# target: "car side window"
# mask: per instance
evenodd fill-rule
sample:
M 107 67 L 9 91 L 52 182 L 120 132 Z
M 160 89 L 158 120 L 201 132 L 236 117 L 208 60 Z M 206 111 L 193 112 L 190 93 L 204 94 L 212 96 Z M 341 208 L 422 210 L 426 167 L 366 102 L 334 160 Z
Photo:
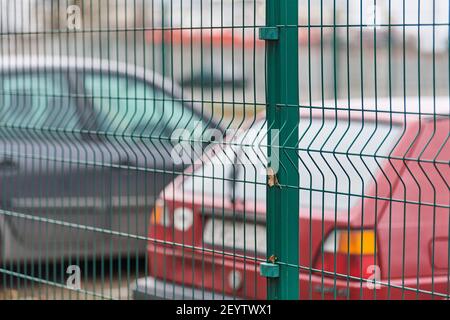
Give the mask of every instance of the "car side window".
M 173 131 L 177 129 L 193 130 L 200 124 L 204 127 L 201 118 L 190 108 L 186 108 L 182 103 L 159 90 L 153 88 L 142 81 L 122 76 L 103 74 L 87 74 L 84 78 L 85 91 L 92 96 L 93 106 L 96 116 L 96 120 L 101 131 L 120 136 L 140 136 L 153 139 L 164 138 L 170 138 Z
M 64 130 L 65 133 L 75 129 L 79 129 L 79 119 L 76 110 L 75 100 L 69 93 L 67 78 L 63 73 L 24 73 L 6 74 L 1 77 L 0 84 L 1 95 L 0 102 L 0 121 L 3 125 L 8 126 L 21 127 L 33 129 L 42 129 L 47 128 Z

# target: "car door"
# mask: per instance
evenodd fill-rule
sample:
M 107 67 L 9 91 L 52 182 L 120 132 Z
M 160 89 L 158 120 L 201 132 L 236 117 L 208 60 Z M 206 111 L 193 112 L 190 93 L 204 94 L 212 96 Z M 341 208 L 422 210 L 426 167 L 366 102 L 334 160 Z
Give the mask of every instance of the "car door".
M 105 220 L 105 206 L 102 196 L 106 186 L 110 185 L 111 176 L 101 176 L 95 163 L 95 159 L 102 151 L 99 146 L 80 134 L 83 126 L 79 113 L 77 100 L 73 98 L 67 74 L 62 72 L 41 70 L 26 72 L 13 72 L 2 75 L 0 82 L 1 95 L 0 106 L 0 187 L 1 193 L 0 208 L 14 214 L 4 216 L 12 238 L 4 243 L 10 243 L 14 250 L 21 253 L 23 257 L 31 259 L 39 257 L 60 257 L 88 251 L 99 234 L 86 230 L 83 226 L 96 227 L 103 227 Z
M 187 164 L 174 161 L 172 156 L 173 146 L 172 135 L 178 129 L 193 133 L 192 138 L 201 141 L 202 130 L 194 130 L 198 127 L 206 129 L 207 123 L 191 106 L 184 105 L 181 101 L 150 82 L 146 82 L 138 78 L 115 73 L 87 73 L 83 79 L 86 96 L 93 96 L 92 104 L 99 133 L 110 152 L 119 155 L 114 162 L 104 164 L 110 167 L 112 174 L 111 193 L 108 201 L 108 229 L 122 234 L 113 237 L 111 244 L 114 251 L 130 253 L 129 246 L 134 250 L 130 252 L 142 253 L 145 249 L 145 241 L 136 239 L 146 235 L 148 220 L 155 201 L 159 194 L 178 174 L 182 173 Z
M 450 123 L 448 116 L 437 117 L 429 119 L 420 119 L 420 127 L 413 117 L 400 143 L 401 152 L 394 154 L 393 162 L 399 169 L 399 176 L 391 197 L 395 201 L 391 201 L 385 210 L 378 225 L 380 249 L 380 267 L 386 277 L 389 270 L 391 278 L 403 281 L 411 287 L 443 294 L 448 293 L 449 257 L 449 236 L 450 220 L 448 206 L 450 199 L 450 195 L 448 191 L 450 178 L 450 169 L 448 162 L 450 151 L 450 145 L 448 137 L 448 130 Z M 411 297 L 416 298 L 416 291 L 411 291 Z M 418 297 L 430 297 L 427 293 Z M 406 154 L 403 150 L 410 150 Z M 396 292 L 400 296 L 401 292 Z

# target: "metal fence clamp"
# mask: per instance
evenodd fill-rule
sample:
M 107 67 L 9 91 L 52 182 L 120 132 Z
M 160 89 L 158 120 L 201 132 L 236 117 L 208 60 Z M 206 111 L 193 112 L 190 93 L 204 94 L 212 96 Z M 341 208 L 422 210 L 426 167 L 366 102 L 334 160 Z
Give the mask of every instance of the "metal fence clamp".
M 279 40 L 279 32 L 278 27 L 262 27 L 260 28 L 259 29 L 259 38 L 260 40 L 269 41 L 275 41 Z
M 264 262 L 260 264 L 260 272 L 261 276 L 268 278 L 278 278 L 280 274 L 280 269 L 278 264 L 277 263 L 277 258 L 274 254 L 267 259 L 267 262 Z

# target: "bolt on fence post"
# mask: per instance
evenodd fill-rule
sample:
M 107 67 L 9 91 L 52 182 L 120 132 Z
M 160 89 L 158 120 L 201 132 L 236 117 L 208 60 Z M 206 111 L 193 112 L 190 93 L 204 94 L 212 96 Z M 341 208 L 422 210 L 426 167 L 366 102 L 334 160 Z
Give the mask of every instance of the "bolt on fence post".
M 298 31 L 298 0 L 267 0 L 266 11 L 266 30 L 260 30 L 260 37 L 266 41 L 267 76 L 266 80 L 268 137 L 269 151 L 269 167 L 273 166 L 273 161 L 279 161 L 276 176 L 279 185 L 267 186 L 267 256 L 273 258 L 267 260 L 279 269 L 278 276 L 267 276 L 268 286 L 268 299 L 299 299 L 299 271 L 298 267 L 299 259 L 299 192 L 298 155 L 297 148 L 298 142 L 299 106 Z M 279 140 L 278 145 L 272 144 L 273 140 Z M 279 155 L 278 159 L 273 159 L 275 154 Z M 275 139 L 272 135 L 280 135 Z

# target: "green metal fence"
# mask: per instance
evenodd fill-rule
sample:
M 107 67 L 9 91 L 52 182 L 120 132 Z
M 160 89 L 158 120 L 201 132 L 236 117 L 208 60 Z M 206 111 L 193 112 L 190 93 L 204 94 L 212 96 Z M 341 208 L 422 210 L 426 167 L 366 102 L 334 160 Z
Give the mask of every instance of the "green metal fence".
M 90 0 L 20 1 L 0 0 L 0 299 L 448 299 L 450 295 L 450 153 L 449 144 L 450 122 L 450 9 L 448 0 Z

